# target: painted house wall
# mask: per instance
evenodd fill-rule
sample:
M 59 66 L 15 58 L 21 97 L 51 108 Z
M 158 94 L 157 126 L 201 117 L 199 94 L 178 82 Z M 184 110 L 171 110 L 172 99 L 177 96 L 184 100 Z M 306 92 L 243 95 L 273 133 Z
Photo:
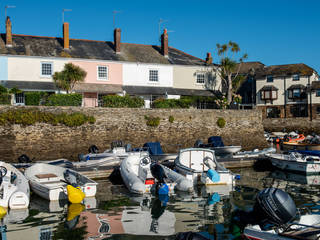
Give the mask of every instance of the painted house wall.
M 53 63 L 53 72 L 60 71 L 62 70 L 64 66 L 69 60 L 67 59 L 50 58 L 32 57 L 29 56 L 25 57 L 13 56 L 9 56 L 8 59 L 8 80 L 13 81 L 38 81 L 51 82 L 53 81 L 52 77 L 45 77 L 41 76 L 41 62 L 49 62 Z
M 278 77 L 273 79 L 273 82 L 267 82 L 266 76 L 265 78 L 261 79 L 257 79 L 256 84 L 257 93 L 256 91 L 257 106 L 270 106 L 283 105 L 285 104 L 284 95 L 285 92 L 284 87 L 284 77 Z M 272 103 L 271 102 L 265 103 L 265 101 L 261 99 L 260 94 L 260 90 L 263 86 L 267 86 L 266 85 L 270 86 L 274 86 L 279 89 L 278 90 L 278 99 L 274 100 L 272 105 Z M 305 87 L 308 83 L 308 77 L 306 76 L 300 76 L 300 80 L 298 81 L 294 81 L 292 76 L 288 76 L 285 78 L 286 84 L 286 89 L 293 85 L 300 84 L 304 85 Z M 312 93 L 312 103 L 320 103 L 320 97 L 316 97 L 316 93 Z M 317 80 L 317 76 L 318 75 L 314 74 L 310 77 L 310 83 Z M 288 94 L 286 97 L 286 103 L 289 104 L 294 104 L 297 103 L 288 98 Z M 306 102 L 310 100 L 308 95 L 308 100 L 304 98 L 304 101 L 299 102 L 301 103 L 308 103 Z
M 80 60 L 72 60 L 70 62 L 80 67 L 86 71 L 87 75 L 84 82 L 86 83 L 107 84 L 122 84 L 122 64 L 103 61 L 94 61 L 86 60 L 88 61 Z M 99 80 L 98 77 L 98 66 L 107 66 L 108 70 L 108 75 L 107 73 L 108 79 L 106 80 Z
M 8 80 L 8 58 L 5 56 L 0 56 L 0 81 L 3 80 Z
M 221 80 L 218 76 L 213 68 L 204 66 L 189 66 L 175 65 L 173 68 L 173 87 L 176 88 L 190 89 L 205 90 L 221 90 Z M 197 73 L 203 73 L 205 74 L 205 78 L 206 84 L 197 83 Z M 208 81 L 211 79 L 213 81 Z
M 136 63 L 123 63 L 123 85 L 147 86 L 170 87 L 174 86 L 173 85 L 173 67 L 169 65 L 152 64 Z M 159 81 L 157 82 L 153 82 L 149 81 L 149 70 L 158 70 L 158 75 Z

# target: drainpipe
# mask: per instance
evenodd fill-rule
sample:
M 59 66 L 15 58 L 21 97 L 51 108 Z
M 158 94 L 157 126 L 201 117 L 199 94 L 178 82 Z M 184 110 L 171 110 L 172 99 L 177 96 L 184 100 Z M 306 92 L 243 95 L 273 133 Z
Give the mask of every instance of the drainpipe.
M 287 118 L 286 109 L 287 101 L 286 92 L 287 94 L 286 85 L 286 78 L 284 75 L 284 118 Z
M 308 87 L 310 98 L 309 96 L 310 100 L 310 105 L 309 107 L 310 111 L 309 109 L 310 113 L 310 121 L 312 121 L 312 91 L 310 81 L 310 76 L 308 76 Z

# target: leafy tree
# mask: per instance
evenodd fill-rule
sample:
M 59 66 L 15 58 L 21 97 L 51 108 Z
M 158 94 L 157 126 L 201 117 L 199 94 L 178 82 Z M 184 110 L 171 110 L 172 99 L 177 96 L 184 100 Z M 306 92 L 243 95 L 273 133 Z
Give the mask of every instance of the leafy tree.
M 227 91 L 227 103 L 229 106 L 232 101 L 233 91 L 233 86 L 234 82 L 238 81 L 239 77 L 239 74 L 243 60 L 244 60 L 248 57 L 247 54 L 243 54 L 242 57 L 238 58 L 238 57 L 240 50 L 239 46 L 236 42 L 229 41 L 229 43 L 220 45 L 221 44 L 217 44 L 217 49 L 218 55 L 220 59 L 220 66 L 218 70 L 218 74 L 226 87 Z
M 66 65 L 65 63 L 64 69 L 60 72 L 55 72 L 53 76 L 53 80 L 54 80 L 56 86 L 60 89 L 64 90 L 68 93 L 72 91 L 76 83 L 81 82 L 83 82 L 87 74 L 86 71 L 79 67 L 71 63 L 67 63 Z

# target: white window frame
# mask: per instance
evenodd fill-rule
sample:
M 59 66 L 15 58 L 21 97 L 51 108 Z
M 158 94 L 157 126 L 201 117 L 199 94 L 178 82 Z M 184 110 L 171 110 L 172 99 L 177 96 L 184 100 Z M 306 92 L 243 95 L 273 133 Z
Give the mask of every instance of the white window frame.
M 294 81 L 299 81 L 300 79 L 300 74 L 293 74 L 292 79 Z
M 205 79 L 206 81 L 205 76 L 205 74 L 203 73 L 197 73 L 196 76 L 196 82 L 197 84 L 201 84 L 201 85 L 205 84 Z M 199 82 L 198 80 L 200 80 L 197 78 L 201 76 L 203 76 L 203 82 Z
M 97 68 L 97 80 L 102 81 L 108 81 L 109 77 L 109 67 L 106 65 L 98 65 Z M 99 68 L 100 68 L 102 67 L 106 68 L 106 77 L 100 77 L 99 74 Z
M 51 78 L 54 72 L 53 66 L 53 62 L 41 62 L 40 65 L 40 76 L 43 77 L 47 78 Z M 51 65 L 51 72 L 50 76 L 49 74 L 43 74 L 43 64 L 46 64 Z
M 159 83 L 159 70 L 157 69 L 149 69 L 148 74 L 149 74 L 148 77 L 148 81 L 151 83 Z M 152 72 L 157 72 L 157 79 L 155 80 L 151 80 L 151 76 L 152 78 L 151 73 Z M 155 76 L 154 74 L 153 78 Z

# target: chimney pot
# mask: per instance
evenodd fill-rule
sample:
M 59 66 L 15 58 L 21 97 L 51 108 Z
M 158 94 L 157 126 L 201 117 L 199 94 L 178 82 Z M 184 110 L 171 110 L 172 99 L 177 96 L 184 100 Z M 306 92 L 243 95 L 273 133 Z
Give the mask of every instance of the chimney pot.
M 12 47 L 13 42 L 12 39 L 12 27 L 10 17 L 8 16 L 6 20 L 6 47 Z
M 63 37 L 64 45 L 64 49 L 69 49 L 69 23 L 65 22 L 63 24 Z
M 207 66 L 208 65 L 212 64 L 213 60 L 213 59 L 210 52 L 207 53 L 206 62 Z
M 168 38 L 167 29 L 164 29 L 164 33 L 161 36 L 161 52 L 164 57 L 168 58 Z
M 114 28 L 114 49 L 116 53 L 120 53 L 121 51 L 121 30 L 120 28 L 116 28 L 115 30 Z

